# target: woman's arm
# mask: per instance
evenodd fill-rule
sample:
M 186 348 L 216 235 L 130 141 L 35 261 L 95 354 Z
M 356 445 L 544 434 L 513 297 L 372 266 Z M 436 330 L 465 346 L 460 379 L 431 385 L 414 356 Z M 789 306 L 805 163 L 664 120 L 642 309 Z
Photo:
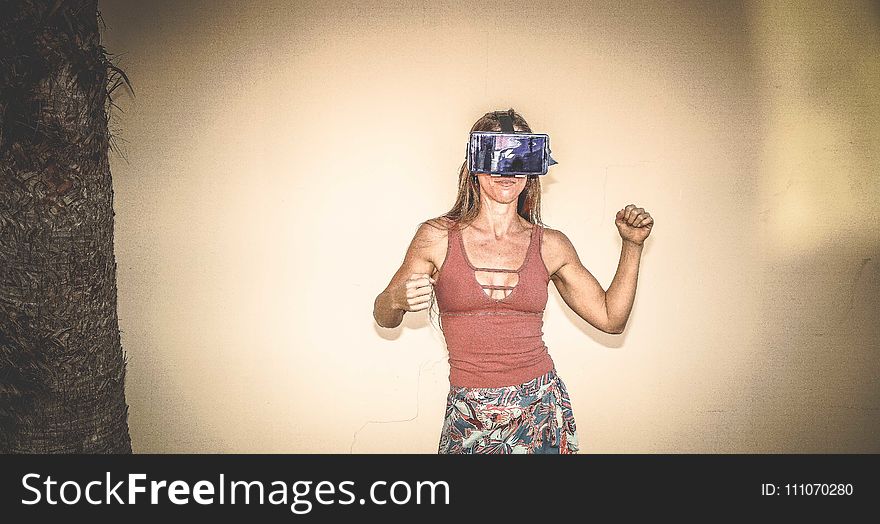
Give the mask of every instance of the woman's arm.
M 556 230 L 546 236 L 552 244 L 551 248 L 557 255 L 560 266 L 551 277 L 565 303 L 584 320 L 603 332 L 615 334 L 622 333 L 627 323 L 634 301 L 637 284 L 640 260 L 644 241 L 653 226 L 653 218 L 643 209 L 630 205 L 617 213 L 616 223 L 622 238 L 621 253 L 616 273 L 607 291 L 603 290 L 601 286 L 592 274 L 583 266 L 572 244 L 564 234 Z
M 564 302 L 579 316 L 595 328 L 607 333 L 619 333 L 623 331 L 610 320 L 606 303 L 607 294 L 596 279 L 582 264 L 574 247 L 566 235 L 559 231 L 547 229 L 544 234 L 548 245 L 548 253 L 554 253 L 553 257 L 560 266 L 550 277 Z
M 620 257 L 615 275 L 606 293 L 605 301 L 609 324 L 614 327 L 612 333 L 622 333 L 628 321 L 634 301 L 637 285 L 640 260 L 643 245 L 634 243 L 623 239 Z
M 428 223 L 422 223 L 413 238 L 402 263 L 388 285 L 375 299 L 373 315 L 379 327 L 393 328 L 399 325 L 407 311 L 418 311 L 429 307 L 432 292 L 433 280 L 430 275 L 434 267 L 431 256 L 431 251 L 444 236 L 443 231 Z

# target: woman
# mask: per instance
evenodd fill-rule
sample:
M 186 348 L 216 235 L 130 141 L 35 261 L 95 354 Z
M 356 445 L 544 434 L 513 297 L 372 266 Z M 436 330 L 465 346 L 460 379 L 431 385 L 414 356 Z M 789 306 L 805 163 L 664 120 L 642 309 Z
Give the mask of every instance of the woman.
M 374 318 L 381 327 L 398 327 L 405 313 L 429 309 L 435 295 L 449 354 L 450 387 L 438 453 L 577 453 L 577 431 L 568 393 L 542 340 L 543 313 L 548 297 L 547 285 L 552 279 L 565 303 L 584 320 L 605 333 L 622 334 L 633 304 L 643 243 L 653 227 L 653 218 L 644 209 L 631 204 L 617 212 L 615 222 L 623 242 L 617 272 L 606 292 L 581 262 L 569 239 L 562 232 L 544 227 L 540 217 L 540 177 L 515 177 L 470 174 L 466 162 L 460 169 L 458 198 L 448 214 L 421 223 L 396 274 L 374 303 Z M 478 120 L 470 131 L 500 131 L 498 116 L 491 111 Z M 525 120 L 512 109 L 508 110 L 516 132 L 532 132 Z

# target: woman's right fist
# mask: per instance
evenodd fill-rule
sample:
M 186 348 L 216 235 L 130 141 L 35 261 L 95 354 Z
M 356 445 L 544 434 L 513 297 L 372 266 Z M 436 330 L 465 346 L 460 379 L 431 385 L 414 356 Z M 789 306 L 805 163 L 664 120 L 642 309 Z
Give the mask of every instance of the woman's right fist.
M 428 309 L 433 291 L 433 284 L 436 281 L 427 274 L 412 274 L 409 278 L 395 289 L 395 298 L 394 302 L 398 305 L 397 309 L 409 312 L 418 311 Z

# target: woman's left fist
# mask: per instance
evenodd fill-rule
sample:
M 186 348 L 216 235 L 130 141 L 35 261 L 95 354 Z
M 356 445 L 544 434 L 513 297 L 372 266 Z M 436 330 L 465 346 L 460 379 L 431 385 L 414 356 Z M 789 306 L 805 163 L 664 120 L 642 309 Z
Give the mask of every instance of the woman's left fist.
M 617 212 L 615 223 L 622 239 L 636 244 L 641 245 L 651 232 L 654 222 L 653 217 L 643 208 L 631 204 Z

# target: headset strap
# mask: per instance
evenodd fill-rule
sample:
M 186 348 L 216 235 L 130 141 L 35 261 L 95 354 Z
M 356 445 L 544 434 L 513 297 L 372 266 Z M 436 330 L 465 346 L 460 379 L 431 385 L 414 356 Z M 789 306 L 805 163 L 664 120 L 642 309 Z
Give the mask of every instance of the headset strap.
M 507 133 L 514 133 L 513 121 L 508 112 L 500 111 L 496 111 L 495 113 L 500 123 L 502 132 Z

